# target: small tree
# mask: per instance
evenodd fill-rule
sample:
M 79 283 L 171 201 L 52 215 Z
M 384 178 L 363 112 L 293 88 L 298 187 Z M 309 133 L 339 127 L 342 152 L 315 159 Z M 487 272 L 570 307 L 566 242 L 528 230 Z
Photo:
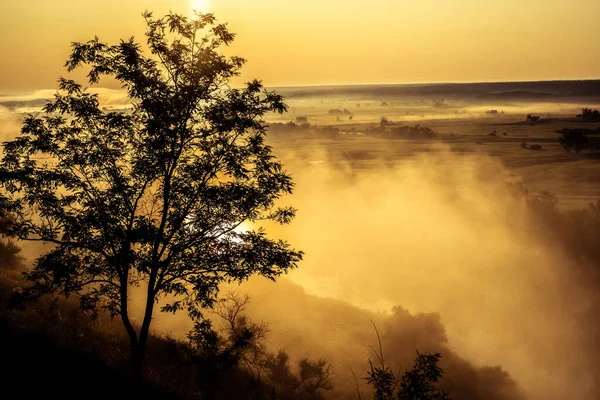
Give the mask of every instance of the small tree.
M 534 115 L 530 114 L 529 113 L 526 117 L 526 122 L 532 125 L 536 124 L 536 123 L 540 122 L 541 118 L 541 116 Z
M 561 135 L 558 140 L 561 145 L 566 152 L 569 153 L 573 150 L 578 154 L 584 149 L 588 148 L 589 140 L 587 134 L 593 134 L 598 132 L 588 129 L 562 129 L 554 132 L 562 134 Z
M 397 395 L 398 400 L 450 400 L 449 393 L 440 389 L 435 386 L 439 381 L 443 374 L 443 369 L 437 365 L 441 357 L 440 353 L 430 354 L 426 353 L 422 354 L 417 351 L 417 357 L 411 370 L 405 372 L 402 376 L 399 383 L 399 389 Z
M 379 366 L 374 365 L 371 359 L 368 360 L 369 368 L 365 379 L 368 384 L 372 386 L 374 391 L 373 396 L 373 400 L 451 400 L 449 393 L 436 387 L 443 374 L 443 370 L 438 364 L 441 357 L 441 353 L 430 354 L 426 353 L 422 354 L 417 351 L 417 356 L 412 369 L 405 372 L 401 375 L 395 375 L 390 367 L 385 365 L 381 340 L 375 324 L 371 321 L 373 325 L 378 339 L 379 351 L 370 346 L 378 360 Z M 360 399 L 360 391 L 358 394 Z
M 333 371 L 330 362 L 321 358 L 312 360 L 305 358 L 298 361 L 295 367 L 291 365 L 289 355 L 283 350 L 273 353 L 267 350 L 265 340 L 268 329 L 266 323 L 255 323 L 246 314 L 246 308 L 250 300 L 249 295 L 240 295 L 234 292 L 230 292 L 214 306 L 214 314 L 221 323 L 217 330 L 213 330 L 209 319 L 195 326 L 188 336 L 188 343 L 192 361 L 199 370 L 200 383 L 204 396 L 211 398 L 224 387 L 217 387 L 225 381 L 226 386 L 233 376 L 227 374 L 235 371 L 239 374 L 247 373 L 248 379 L 241 389 L 245 398 L 307 399 L 324 399 L 324 393 L 332 389 Z M 237 393 L 235 398 L 240 398 L 241 393 Z M 215 397 L 224 397 L 220 394 Z
M 396 377 L 390 368 L 385 366 L 381 360 L 381 366 L 375 366 L 369 361 L 370 370 L 368 372 L 367 383 L 373 386 L 374 392 L 373 396 L 374 400 L 451 400 L 449 393 L 436 387 L 443 374 L 443 369 L 437 365 L 441 356 L 439 353 L 431 354 L 426 353 L 422 354 L 417 351 L 417 357 L 414 362 L 413 368 L 403 373 L 401 377 Z
M 198 14 L 194 20 L 175 14 L 156 19 L 146 11 L 147 41 L 151 56 L 145 56 L 133 38 L 111 46 L 94 39 L 86 43 L 74 43 L 66 68 L 70 71 L 80 66 L 89 66 L 89 84 L 96 84 L 103 74 L 115 78 L 128 93 L 132 107 L 129 112 L 103 112 L 97 97 L 72 80 L 60 78 L 59 91 L 40 115 L 29 115 L 24 121 L 20 137 L 4 144 L 4 155 L 0 169 L 0 208 L 14 219 L 8 232 L 23 240 L 44 241 L 55 246 L 39 259 L 27 277 L 33 284 L 26 292 L 33 296 L 52 293 L 79 294 L 82 308 L 94 310 L 102 308 L 121 319 L 130 339 L 133 377 L 141 378 L 143 361 L 155 304 L 162 295 L 175 299 L 161 310 L 172 312 L 186 308 L 192 318 L 202 318 L 201 308 L 212 306 L 222 282 L 242 281 L 255 273 L 273 279 L 297 265 L 303 255 L 284 242 L 270 239 L 263 230 L 240 232 L 240 223 L 265 219 L 287 224 L 294 216 L 295 209 L 274 207 L 279 197 L 292 192 L 293 182 L 265 143 L 264 114 L 272 111 L 282 113 L 287 109 L 280 95 L 264 90 L 258 81 L 249 82 L 244 89 L 232 89 L 226 84 L 244 64 L 244 59 L 220 55 L 219 48 L 235 39 L 224 24 L 216 24 L 213 14 Z M 140 328 L 134 328 L 129 309 L 131 286 L 145 284 L 145 306 Z

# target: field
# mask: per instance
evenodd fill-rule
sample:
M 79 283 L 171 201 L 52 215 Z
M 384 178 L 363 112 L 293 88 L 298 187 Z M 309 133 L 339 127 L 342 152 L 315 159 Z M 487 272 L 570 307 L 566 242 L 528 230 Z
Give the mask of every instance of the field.
M 571 91 L 565 92 L 562 84 L 551 83 L 539 83 L 532 88 L 533 83 L 509 84 L 447 85 L 417 86 L 421 89 L 416 93 L 406 92 L 412 86 L 371 87 L 313 88 L 279 89 L 287 98 L 289 113 L 272 116 L 272 139 L 275 149 L 282 156 L 291 151 L 308 162 L 317 163 L 325 160 L 313 159 L 315 154 L 325 153 L 328 163 L 348 162 L 355 168 L 369 168 L 409 161 L 421 153 L 445 154 L 448 149 L 454 154 L 489 155 L 498 160 L 533 192 L 549 191 L 557 195 L 562 209 L 581 208 L 600 197 L 600 170 L 598 166 L 600 154 L 589 150 L 568 153 L 561 147 L 556 130 L 567 128 L 598 129 L 600 121 L 585 121 L 576 117 L 583 108 L 599 108 L 600 102 L 596 92 L 585 92 L 584 88 L 596 90 L 597 82 L 583 82 L 578 89 L 586 95 L 576 96 Z M 387 120 L 386 129 L 417 125 L 429 128 L 438 134 L 434 138 L 413 138 L 389 139 L 367 134 L 369 129 L 380 127 L 382 118 Z M 538 123 L 530 123 L 525 120 L 528 114 L 541 117 Z M 540 146 L 539 151 L 521 147 L 523 143 Z M 299 126 L 294 129 L 281 125 L 291 121 Z M 481 91 L 495 89 L 495 95 Z M 537 89 L 535 93 L 517 89 Z M 596 137 L 591 137 L 589 142 L 594 143 Z

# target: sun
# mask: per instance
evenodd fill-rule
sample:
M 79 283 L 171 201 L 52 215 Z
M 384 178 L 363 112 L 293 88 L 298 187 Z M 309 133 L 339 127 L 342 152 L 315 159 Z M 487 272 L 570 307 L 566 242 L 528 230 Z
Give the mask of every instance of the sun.
M 193 10 L 197 10 L 196 11 L 205 13 L 210 11 L 210 0 L 191 0 L 191 5 Z

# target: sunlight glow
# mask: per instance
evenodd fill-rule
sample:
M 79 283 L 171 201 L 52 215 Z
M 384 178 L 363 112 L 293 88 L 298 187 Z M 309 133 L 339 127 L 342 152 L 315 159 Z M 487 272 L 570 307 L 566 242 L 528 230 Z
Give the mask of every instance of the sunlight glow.
M 205 13 L 210 11 L 210 0 L 191 0 L 192 11 L 193 10 Z

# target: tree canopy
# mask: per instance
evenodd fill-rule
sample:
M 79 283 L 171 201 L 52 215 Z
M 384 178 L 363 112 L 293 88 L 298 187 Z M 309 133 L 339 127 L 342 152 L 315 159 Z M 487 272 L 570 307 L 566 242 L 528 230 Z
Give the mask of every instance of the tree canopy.
M 212 14 L 197 14 L 193 20 L 173 13 L 158 19 L 146 11 L 148 55 L 133 38 L 111 46 L 96 38 L 84 43 L 74 43 L 66 67 L 69 72 L 80 66 L 88 68 L 89 85 L 97 84 L 104 75 L 119 81 L 131 101 L 130 109 L 122 111 L 103 111 L 98 96 L 73 80 L 61 78 L 55 98 L 44 107 L 43 112 L 25 118 L 20 136 L 4 144 L 4 154 L 0 168 L 0 208 L 12 221 L 6 232 L 23 240 L 44 241 L 54 246 L 37 260 L 27 278 L 33 282 L 26 294 L 78 294 L 83 308 L 94 310 L 101 308 L 121 318 L 131 340 L 133 373 L 140 374 L 155 302 L 166 294 L 171 300 L 162 311 L 187 310 L 192 318 L 202 318 L 202 308 L 213 306 L 221 282 L 242 281 L 255 273 L 273 279 L 297 265 L 303 256 L 286 242 L 269 238 L 263 229 L 240 231 L 243 221 L 272 220 L 281 223 L 291 222 L 296 210 L 276 205 L 282 195 L 293 193 L 293 181 L 265 142 L 265 113 L 286 111 L 282 96 L 264 89 L 259 81 L 251 81 L 242 89 L 231 88 L 227 82 L 238 73 L 244 62 L 243 58 L 222 56 L 218 49 L 235 39 L 224 24 L 218 24 Z M 129 317 L 130 287 L 142 284 L 146 289 L 145 314 L 138 330 Z

